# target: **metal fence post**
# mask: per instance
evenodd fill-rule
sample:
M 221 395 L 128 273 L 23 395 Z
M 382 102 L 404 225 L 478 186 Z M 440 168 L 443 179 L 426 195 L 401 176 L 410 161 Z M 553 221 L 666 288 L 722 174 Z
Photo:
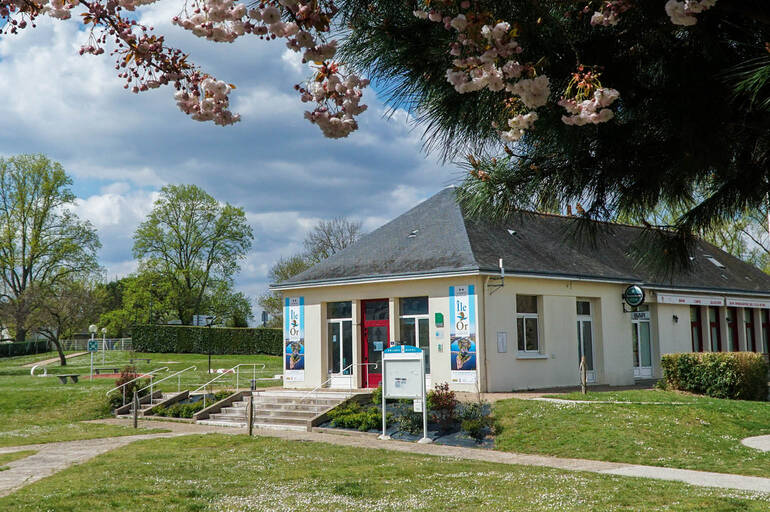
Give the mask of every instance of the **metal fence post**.
M 139 401 L 138 396 L 136 388 L 133 393 L 133 428 L 138 428 L 138 419 Z
M 248 434 L 250 437 L 253 436 L 253 424 L 254 418 L 253 407 L 254 409 L 253 400 L 253 394 L 250 394 L 249 401 L 247 405 L 248 409 Z

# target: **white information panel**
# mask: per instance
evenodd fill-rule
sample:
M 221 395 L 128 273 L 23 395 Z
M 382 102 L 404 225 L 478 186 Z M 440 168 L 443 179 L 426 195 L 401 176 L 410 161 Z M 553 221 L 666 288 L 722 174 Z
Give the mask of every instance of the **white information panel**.
M 421 399 L 423 396 L 422 360 L 412 357 L 412 359 L 384 359 L 384 363 L 387 367 L 385 374 L 383 393 L 386 398 L 401 399 Z
M 387 434 L 386 415 L 386 399 L 407 399 L 420 400 L 424 405 L 426 397 L 426 388 L 424 368 L 424 354 L 422 349 L 409 345 L 391 346 L 383 352 L 383 382 L 382 405 L 382 422 L 383 432 L 379 439 L 391 439 Z M 429 443 L 433 441 L 427 437 L 427 408 L 422 406 L 424 435 L 418 442 L 423 443 Z

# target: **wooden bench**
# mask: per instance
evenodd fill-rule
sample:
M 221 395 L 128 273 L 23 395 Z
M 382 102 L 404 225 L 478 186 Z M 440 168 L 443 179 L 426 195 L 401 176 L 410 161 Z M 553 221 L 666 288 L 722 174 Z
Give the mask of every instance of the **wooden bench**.
M 94 370 L 97 375 L 108 370 L 111 371 L 108 373 L 120 373 L 120 368 L 110 367 L 97 367 L 99 368 L 94 368 Z
M 78 381 L 79 374 L 61 374 L 57 376 L 63 385 L 67 383 L 67 376 L 68 378 L 69 376 L 73 383 L 77 383 Z
M 151 361 L 151 359 L 149 358 L 132 358 L 129 360 L 130 364 L 134 364 L 135 361 L 145 361 L 148 365 Z

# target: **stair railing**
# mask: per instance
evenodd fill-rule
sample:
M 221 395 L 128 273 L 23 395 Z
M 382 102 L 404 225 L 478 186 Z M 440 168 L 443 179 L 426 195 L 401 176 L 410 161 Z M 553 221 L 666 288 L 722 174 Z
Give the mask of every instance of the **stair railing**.
M 126 403 L 125 386 L 146 377 L 150 377 L 151 381 L 153 378 L 155 373 L 165 370 L 167 371 L 170 369 L 167 367 L 161 367 L 156 369 L 149 372 L 144 372 L 135 378 L 129 381 L 106 392 L 105 396 L 109 396 L 113 392 L 118 390 L 122 388 L 123 401 L 123 405 L 127 404 Z
M 241 363 L 221 373 L 214 378 L 190 392 L 191 395 L 199 392 L 203 389 L 203 407 L 206 408 L 206 393 L 205 391 L 208 386 L 222 378 L 230 374 L 236 374 L 236 390 L 239 386 L 239 368 L 242 366 L 252 366 L 254 379 L 256 379 L 256 375 L 257 371 L 265 371 L 265 365 L 258 363 Z M 261 366 L 260 370 L 255 369 L 257 365 Z
M 333 375 L 312 390 L 301 397 L 298 403 L 302 403 L 306 399 L 310 397 L 320 389 L 325 387 L 333 379 L 345 374 L 345 372 L 355 366 L 373 366 L 376 370 L 378 367 L 378 363 L 352 363 L 346 367 L 342 369 L 340 373 Z M 352 396 L 353 384 L 353 376 L 351 371 L 349 382 L 348 396 Z
M 139 390 L 138 390 L 137 394 L 139 394 L 143 391 L 149 388 L 150 390 L 150 401 L 151 403 L 154 395 L 154 385 L 158 384 L 175 376 L 178 378 L 178 392 L 182 391 L 181 390 L 181 374 L 182 374 L 188 371 L 192 371 L 197 370 L 197 366 L 191 366 L 167 376 L 157 382 L 153 379 L 150 384 Z

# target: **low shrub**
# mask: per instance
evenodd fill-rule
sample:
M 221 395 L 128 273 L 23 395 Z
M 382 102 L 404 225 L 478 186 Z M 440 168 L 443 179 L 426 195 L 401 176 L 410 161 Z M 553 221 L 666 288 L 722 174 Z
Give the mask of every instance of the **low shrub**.
M 729 352 L 727 353 L 688 353 L 668 354 L 662 355 L 663 378 L 666 388 L 710 396 L 715 398 L 766 401 L 768 396 L 768 364 L 761 354 L 750 352 Z
M 444 432 L 451 430 L 457 421 L 456 409 L 458 404 L 455 393 L 449 389 L 449 383 L 435 384 L 433 391 L 428 392 L 427 401 L 428 408 L 431 413 L 432 421 L 438 424 L 439 428 Z
M 461 425 L 462 430 L 478 443 L 481 443 L 492 430 L 495 420 L 491 417 L 489 404 L 482 402 L 472 402 L 464 404 L 460 413 Z
M 133 398 L 133 394 L 135 390 L 141 390 L 149 384 L 149 380 L 138 380 L 130 382 L 138 376 L 135 366 L 127 365 L 121 371 L 120 375 L 115 381 L 115 387 L 119 387 L 125 385 L 123 390 L 116 390 L 108 396 L 110 410 L 113 410 L 124 405 L 124 396 L 125 398 L 125 403 L 129 403 Z M 140 391 L 139 397 L 141 398 L 149 393 L 149 390 Z
M 379 427 L 382 422 L 382 417 L 380 408 L 376 406 L 363 406 L 356 402 L 351 402 L 334 409 L 328 413 L 331 420 L 331 427 L 354 428 L 364 432 Z
M 168 407 L 155 407 L 152 411 L 153 414 L 157 416 L 180 418 L 192 418 L 194 414 L 203 409 L 203 402 L 201 401 L 191 403 L 179 403 L 173 404 Z
M 396 422 L 400 430 L 413 434 L 417 434 L 423 432 L 423 417 L 422 413 L 417 413 L 410 409 L 404 409 L 397 415 Z

